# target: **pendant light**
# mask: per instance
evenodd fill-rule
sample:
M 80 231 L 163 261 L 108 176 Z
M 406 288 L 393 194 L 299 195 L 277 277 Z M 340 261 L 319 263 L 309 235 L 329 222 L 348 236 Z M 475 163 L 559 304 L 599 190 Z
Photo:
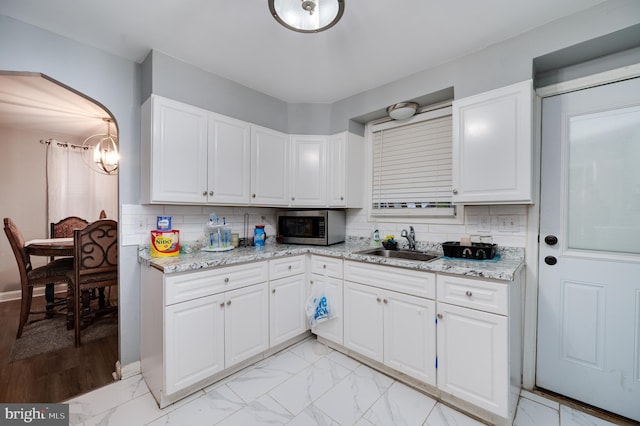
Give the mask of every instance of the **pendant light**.
M 102 118 L 107 124 L 107 130 L 106 134 L 99 134 L 93 135 L 85 139 L 82 145 L 84 152 L 83 157 L 87 165 L 95 171 L 102 174 L 112 175 L 117 173 L 119 162 L 119 157 L 117 139 L 117 135 L 112 135 L 110 130 L 111 118 Z
M 269 8 L 272 15 L 277 21 L 285 27 L 296 32 L 309 33 L 315 33 L 323 31 L 335 25 L 343 15 L 345 6 L 345 0 L 268 0 Z

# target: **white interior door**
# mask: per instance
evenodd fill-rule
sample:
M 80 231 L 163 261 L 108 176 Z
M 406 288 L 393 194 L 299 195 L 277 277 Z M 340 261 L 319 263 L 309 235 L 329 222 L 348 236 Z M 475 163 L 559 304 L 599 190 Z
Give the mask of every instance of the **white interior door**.
M 543 99 L 539 286 L 536 385 L 635 420 L 640 421 L 640 78 L 637 78 Z

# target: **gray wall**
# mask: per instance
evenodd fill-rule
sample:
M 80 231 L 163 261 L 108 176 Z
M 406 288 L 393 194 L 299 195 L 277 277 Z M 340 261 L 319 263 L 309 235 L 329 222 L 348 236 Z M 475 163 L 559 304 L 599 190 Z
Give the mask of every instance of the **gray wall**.
M 119 175 L 119 203 L 138 203 L 140 195 L 139 187 L 140 105 L 140 86 L 139 65 L 68 39 L 47 32 L 4 16 L 0 16 L 0 70 L 39 72 L 77 90 L 104 105 L 117 120 L 121 154 L 121 165 Z M 120 256 L 120 350 L 122 363 L 126 364 L 139 359 L 139 273 L 136 247 L 121 247 Z
M 119 178 L 120 204 L 138 204 L 140 191 L 139 107 L 151 92 L 282 131 L 294 133 L 333 133 L 349 129 L 356 132 L 362 132 L 362 124 L 357 122 L 358 117 L 381 116 L 386 106 L 395 102 L 420 98 L 454 89 L 455 97 L 459 98 L 530 78 L 533 74 L 533 59 L 640 23 L 640 0 L 611 0 L 587 11 L 559 20 L 510 40 L 457 60 L 329 105 L 288 105 L 284 102 L 155 52 L 140 66 L 128 61 L 0 15 L 0 70 L 41 72 L 97 100 L 112 112 L 118 123 L 122 159 Z M 139 359 L 139 268 L 135 247 L 121 247 L 120 289 L 121 295 L 121 362 L 127 364 Z M 611 46 L 611 52 L 618 50 Z

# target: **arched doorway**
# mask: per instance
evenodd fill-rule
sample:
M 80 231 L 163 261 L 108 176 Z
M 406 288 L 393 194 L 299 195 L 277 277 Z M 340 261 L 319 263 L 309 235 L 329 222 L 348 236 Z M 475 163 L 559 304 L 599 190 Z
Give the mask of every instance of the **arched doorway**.
M 48 238 L 50 223 L 60 219 L 49 212 L 52 197 L 60 197 L 60 183 L 53 184 L 47 174 L 48 150 L 65 148 L 56 144 L 80 147 L 89 136 L 106 133 L 105 118 L 112 120 L 110 131 L 117 137 L 117 120 L 104 106 L 73 89 L 39 73 L 0 72 L 0 148 L 4 154 L 0 158 L 0 217 L 10 217 L 19 226 L 25 240 Z M 59 328 L 48 329 L 40 336 L 28 340 L 26 334 L 16 339 L 20 293 L 20 280 L 16 267 L 16 261 L 4 235 L 0 239 L 0 320 L 5 326 L 0 329 L 0 402 L 59 402 L 101 386 L 113 380 L 112 376 L 118 356 L 117 319 L 114 330 L 103 331 L 93 338 L 84 340 L 81 347 L 59 345 Z M 99 191 L 102 185 L 114 185 L 116 198 L 110 203 L 97 202 L 100 208 L 79 209 L 85 202 L 83 197 L 75 198 L 59 215 L 80 216 L 91 222 L 99 218 L 101 210 L 105 210 L 108 217 L 118 220 L 117 173 L 104 180 L 97 179 L 92 190 Z M 43 292 L 34 292 L 34 305 L 45 303 Z M 64 297 L 65 288 L 56 287 L 56 295 Z M 33 260 L 34 264 L 48 261 L 43 258 Z M 51 324 L 47 319 L 33 325 Z M 71 179 L 78 181 L 87 180 L 81 177 Z

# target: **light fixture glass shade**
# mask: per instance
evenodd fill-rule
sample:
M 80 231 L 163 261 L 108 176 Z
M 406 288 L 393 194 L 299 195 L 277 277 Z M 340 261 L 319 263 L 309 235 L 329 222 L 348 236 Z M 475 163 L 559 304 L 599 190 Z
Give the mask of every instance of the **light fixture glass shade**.
M 409 118 L 414 115 L 417 109 L 418 105 L 416 102 L 401 102 L 387 107 L 387 114 L 393 119 L 397 120 L 401 120 Z
M 329 28 L 336 24 L 343 15 L 345 4 L 344 0 L 269 0 L 269 8 L 273 17 L 282 25 L 294 31 L 306 33 L 320 32 Z
M 82 145 L 84 152 L 83 158 L 85 159 L 85 163 L 96 172 L 109 175 L 117 173 L 119 162 L 119 157 L 117 140 L 117 136 L 111 134 L 110 129 L 111 119 L 103 119 L 107 124 L 107 133 L 93 135 L 85 139 Z

